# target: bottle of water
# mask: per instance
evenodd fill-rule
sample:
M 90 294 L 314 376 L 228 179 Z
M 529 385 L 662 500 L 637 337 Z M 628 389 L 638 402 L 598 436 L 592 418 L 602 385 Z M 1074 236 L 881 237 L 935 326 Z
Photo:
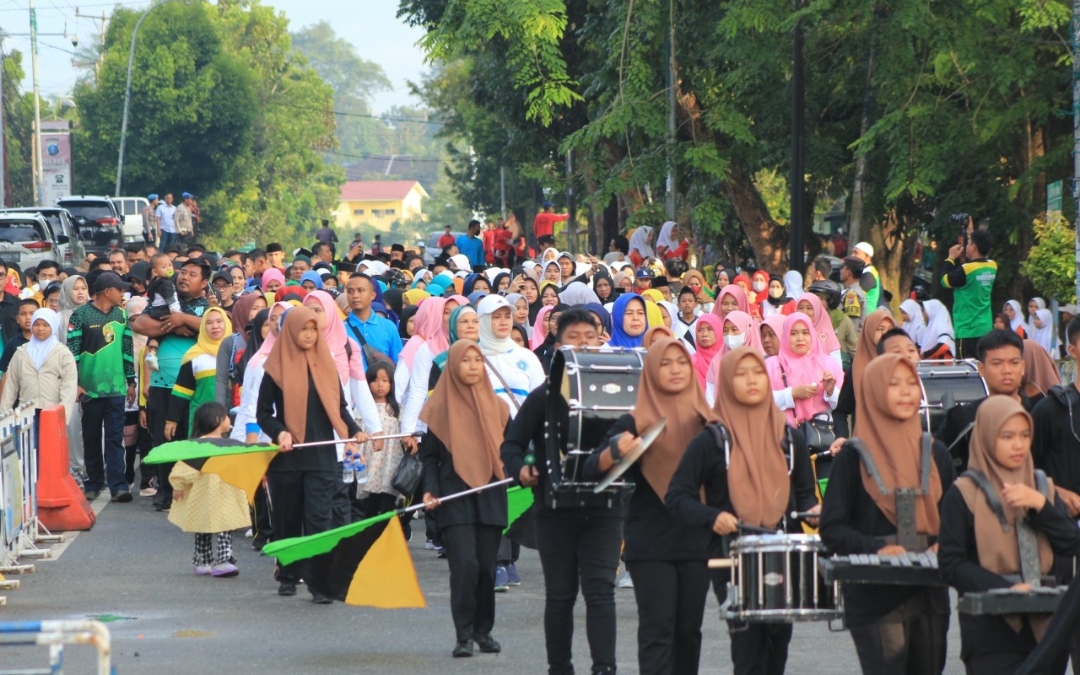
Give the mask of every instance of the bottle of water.
M 351 451 L 347 451 L 342 465 L 343 469 L 342 478 L 344 483 L 347 484 L 353 483 L 355 478 L 354 473 L 353 458 L 353 454 Z
M 353 464 L 353 469 L 357 485 L 361 485 L 367 482 L 369 478 L 367 469 L 360 452 L 357 452 L 354 457 Z

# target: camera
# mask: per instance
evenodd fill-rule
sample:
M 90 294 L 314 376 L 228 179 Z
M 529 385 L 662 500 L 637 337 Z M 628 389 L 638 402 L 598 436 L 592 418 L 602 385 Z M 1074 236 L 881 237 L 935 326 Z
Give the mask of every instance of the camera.
M 958 242 L 963 248 L 962 256 L 966 251 L 968 243 L 968 230 L 971 219 L 970 215 L 966 213 L 957 213 L 951 215 L 950 220 L 958 226 L 959 232 Z

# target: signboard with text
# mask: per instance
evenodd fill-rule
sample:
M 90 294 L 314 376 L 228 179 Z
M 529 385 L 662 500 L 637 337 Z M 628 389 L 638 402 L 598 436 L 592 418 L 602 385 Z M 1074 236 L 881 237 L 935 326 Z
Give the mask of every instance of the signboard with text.
M 71 138 L 69 130 L 70 123 L 66 121 L 42 122 L 42 164 L 43 186 L 43 205 L 54 205 L 57 199 L 72 194 L 72 163 Z

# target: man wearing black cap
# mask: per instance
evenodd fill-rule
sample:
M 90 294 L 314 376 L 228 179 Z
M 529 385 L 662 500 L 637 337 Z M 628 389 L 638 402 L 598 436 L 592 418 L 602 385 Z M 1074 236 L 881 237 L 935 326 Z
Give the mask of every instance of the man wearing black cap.
M 391 245 L 391 250 L 390 257 L 391 261 L 403 261 L 405 250 L 404 246 L 399 243 L 395 243 Z
M 67 330 L 67 345 L 74 355 L 78 369 L 78 390 L 82 406 L 82 427 L 87 477 L 84 488 L 88 500 L 96 499 L 103 487 L 108 486 L 114 502 L 129 502 L 133 499 L 125 477 L 125 458 L 124 437 L 125 405 L 135 400 L 135 379 L 132 336 L 121 304 L 130 285 L 114 272 L 102 272 L 93 283 L 93 300 L 72 312 Z

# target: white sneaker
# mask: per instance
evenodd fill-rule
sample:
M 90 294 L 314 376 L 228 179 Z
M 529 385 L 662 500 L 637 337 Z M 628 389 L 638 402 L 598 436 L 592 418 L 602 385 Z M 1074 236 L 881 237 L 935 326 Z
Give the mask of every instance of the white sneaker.
M 617 579 L 616 584 L 616 588 L 629 589 L 635 588 L 634 587 L 630 573 L 627 570 L 622 576 Z
M 254 529 L 250 528 L 245 532 L 245 538 L 253 538 L 253 530 Z

